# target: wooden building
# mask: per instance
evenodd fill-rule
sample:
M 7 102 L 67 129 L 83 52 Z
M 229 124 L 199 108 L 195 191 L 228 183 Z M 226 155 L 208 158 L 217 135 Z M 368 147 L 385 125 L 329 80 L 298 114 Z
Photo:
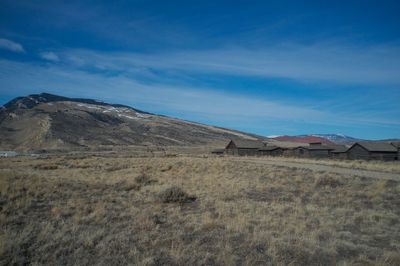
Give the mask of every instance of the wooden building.
M 291 155 L 294 156 L 298 157 L 315 158 L 329 158 L 330 156 L 331 150 L 332 152 L 335 148 L 331 146 L 327 145 L 323 145 L 323 144 L 319 142 L 317 143 L 312 143 L 311 142 L 309 146 L 302 146 L 292 149 Z
M 330 151 L 331 158 L 338 159 L 347 159 L 347 153 L 348 147 L 344 145 L 337 145 L 333 146 L 334 150 Z
M 389 143 L 383 142 L 356 142 L 348 149 L 347 154 L 348 159 L 376 160 L 382 160 L 387 161 L 398 160 L 398 149 L 393 145 Z
M 394 141 L 396 142 L 391 142 L 391 146 L 392 144 L 397 150 L 397 160 L 399 160 L 400 162 L 400 141 Z
M 225 154 L 232 155 L 246 156 L 244 155 L 254 156 L 258 155 L 258 151 L 259 149 L 264 147 L 265 145 L 264 143 L 260 141 L 244 140 L 230 140 L 225 149 Z
M 282 156 L 284 151 L 284 149 L 280 147 L 276 146 L 268 146 L 268 145 L 264 147 L 258 149 L 258 154 L 262 156 Z
M 309 157 L 309 151 L 306 146 L 301 146 L 293 148 L 287 150 L 285 153 L 285 155 L 289 156 L 302 157 Z

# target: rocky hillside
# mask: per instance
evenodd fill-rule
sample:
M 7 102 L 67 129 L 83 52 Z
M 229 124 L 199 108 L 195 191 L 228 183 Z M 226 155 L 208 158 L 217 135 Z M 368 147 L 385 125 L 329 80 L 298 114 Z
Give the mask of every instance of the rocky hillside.
M 222 144 L 230 138 L 257 139 L 261 137 L 241 132 L 215 127 L 148 113 L 124 105 L 110 104 L 89 99 L 74 99 L 44 93 L 25 97 L 18 97 L 4 105 L 0 110 L 0 149 L 26 150 L 41 149 L 69 149 L 91 147 L 97 147 L 107 145 L 183 145 Z

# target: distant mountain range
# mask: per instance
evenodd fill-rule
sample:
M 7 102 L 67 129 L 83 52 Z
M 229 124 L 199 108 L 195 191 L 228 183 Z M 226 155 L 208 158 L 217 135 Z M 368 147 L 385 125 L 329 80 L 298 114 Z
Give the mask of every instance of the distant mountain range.
M 90 147 L 125 145 L 194 145 L 207 144 L 222 145 L 232 138 L 240 139 L 255 140 L 264 138 L 256 135 L 182 120 L 149 113 L 125 105 L 105 103 L 90 99 L 70 98 L 45 93 L 15 98 L 0 108 L 0 149 L 26 150 L 43 149 L 72 149 Z
M 282 141 L 288 141 L 302 143 L 319 142 L 323 142 L 321 143 L 329 145 L 333 144 L 350 145 L 356 142 L 363 141 L 367 141 L 369 140 L 355 138 L 341 134 L 309 134 L 311 135 L 281 136 L 269 136 L 268 138 L 277 140 Z M 387 142 L 394 141 L 399 141 L 399 139 L 383 139 L 381 140 L 376 140 L 379 141 Z
M 358 141 L 362 141 L 362 139 L 359 139 L 341 134 L 314 134 L 310 136 L 313 136 L 320 137 L 328 140 L 337 144 L 344 144 L 344 145 L 348 144 L 352 144 Z
M 346 136 L 342 134 L 309 134 L 311 135 L 283 136 L 270 136 L 270 138 L 281 141 L 288 141 L 302 143 L 320 142 L 324 144 L 330 145 L 335 144 L 349 145 L 361 140 L 352 137 Z

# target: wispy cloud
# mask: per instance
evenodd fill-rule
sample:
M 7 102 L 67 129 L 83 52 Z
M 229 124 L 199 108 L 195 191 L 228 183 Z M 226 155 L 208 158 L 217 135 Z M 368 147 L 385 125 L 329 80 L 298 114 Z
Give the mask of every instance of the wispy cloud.
M 301 119 L 305 117 L 317 118 L 323 116 L 321 112 L 308 108 L 293 106 L 289 106 L 272 101 L 232 95 L 227 93 L 217 92 L 206 88 L 186 87 L 176 87 L 158 84 L 145 84 L 122 75 L 114 76 L 106 76 L 54 66 L 40 66 L 32 64 L 12 62 L 7 60 L 0 60 L 0 76 L 3 86 L 12 90 L 25 91 L 28 83 L 31 88 L 46 90 L 50 90 L 54 92 L 64 94 L 68 92 L 72 94 L 101 99 L 105 99 L 116 102 L 123 101 L 129 101 L 133 104 L 139 104 L 143 106 L 152 106 L 153 109 L 170 111 L 180 113 L 194 113 L 209 116 L 237 117 L 235 119 L 246 119 L 250 117 L 288 119 Z
M 347 126 L 400 126 L 400 120 L 382 117 L 379 112 L 365 117 L 363 113 L 352 112 L 336 114 L 319 107 L 303 106 L 297 102 L 278 101 L 264 98 L 257 98 L 224 92 L 220 92 L 207 88 L 191 86 L 175 86 L 156 83 L 143 83 L 122 74 L 108 76 L 100 73 L 91 73 L 62 66 L 52 65 L 39 65 L 0 60 L 0 77 L 3 87 L 12 91 L 16 90 L 22 93 L 27 93 L 46 91 L 76 97 L 87 97 L 128 104 L 152 112 L 168 114 L 178 114 L 182 118 L 200 121 L 209 121 L 214 124 L 226 126 L 267 124 L 272 121 L 283 123 L 294 123 Z
M 272 78 L 284 78 L 302 81 L 319 81 L 358 84 L 400 84 L 400 47 L 393 45 L 366 47 L 350 47 L 337 44 L 323 43 L 309 46 L 295 44 L 275 46 L 253 50 L 237 47 L 221 49 L 168 52 L 153 54 L 118 53 L 103 53 L 81 50 L 66 51 L 66 56 L 73 64 L 75 59 L 79 58 L 79 64 L 89 67 L 127 71 L 142 68 L 150 68 L 188 72 L 214 73 Z
M 21 53 L 25 52 L 25 51 L 22 45 L 16 42 L 6 39 L 0 38 L 0 49 L 3 49 L 14 52 Z
M 39 56 L 43 59 L 50 61 L 57 62 L 60 60 L 58 55 L 56 53 L 49 51 L 45 51 L 47 52 L 43 52 L 39 53 Z

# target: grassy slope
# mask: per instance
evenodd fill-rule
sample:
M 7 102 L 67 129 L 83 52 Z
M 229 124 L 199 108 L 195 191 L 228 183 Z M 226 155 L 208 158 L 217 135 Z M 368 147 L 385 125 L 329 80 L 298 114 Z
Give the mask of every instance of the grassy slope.
M 159 265 L 164 263 L 170 265 L 206 264 L 211 265 L 289 265 L 373 264 L 390 265 L 400 265 L 400 183 L 396 181 L 386 181 L 361 178 L 345 178 L 339 175 L 305 170 L 234 162 L 227 158 L 193 158 L 187 157 L 165 158 L 106 158 L 98 157 L 76 158 L 59 156 L 51 159 L 16 158 L 0 159 L 0 264 L 24 263 L 108 265 L 121 264 Z M 159 193 L 172 186 L 178 186 L 188 193 L 197 197 L 195 202 L 186 204 L 162 203 L 159 198 Z

